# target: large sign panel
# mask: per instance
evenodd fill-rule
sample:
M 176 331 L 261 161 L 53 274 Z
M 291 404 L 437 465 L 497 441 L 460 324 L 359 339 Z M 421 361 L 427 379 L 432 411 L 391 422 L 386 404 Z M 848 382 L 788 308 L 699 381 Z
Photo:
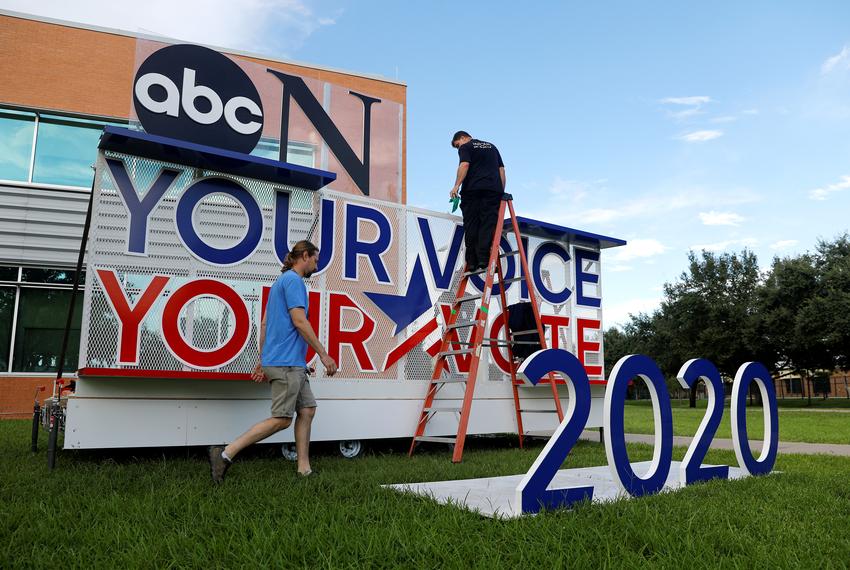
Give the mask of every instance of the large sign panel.
M 80 366 L 85 368 L 159 371 L 153 377 L 199 373 L 206 378 L 251 371 L 258 359 L 258 329 L 269 288 L 279 274 L 282 261 L 291 244 L 301 239 L 310 239 L 321 248 L 319 269 L 308 281 L 311 323 L 332 357 L 341 364 L 337 378 L 356 380 L 425 380 L 430 377 L 442 327 L 462 269 L 463 226 L 456 217 L 327 190 L 315 192 L 108 152 L 98 160 L 84 308 Z M 527 234 L 526 250 L 550 346 L 565 348 L 578 355 L 592 382 L 602 382 L 601 310 L 599 250 L 571 241 Z M 503 382 L 509 369 L 506 354 L 496 346 L 489 348 L 487 374 L 492 381 Z M 505 337 L 504 322 L 498 296 L 493 297 L 486 336 Z M 524 281 L 507 284 L 508 304 L 529 298 Z M 455 374 L 469 371 L 469 356 L 455 356 L 450 363 Z M 506 280 L 519 275 L 519 264 L 511 257 L 502 262 Z M 512 236 L 501 240 L 504 252 L 515 250 Z M 463 342 L 468 331 L 458 331 L 457 342 Z M 480 278 L 472 278 L 473 287 L 483 288 Z M 470 302 L 464 318 L 473 318 Z

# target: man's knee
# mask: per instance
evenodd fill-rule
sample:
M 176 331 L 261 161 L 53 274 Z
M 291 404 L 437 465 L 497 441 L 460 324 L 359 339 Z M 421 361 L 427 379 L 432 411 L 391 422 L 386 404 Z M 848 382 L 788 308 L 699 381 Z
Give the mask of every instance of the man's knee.
M 292 422 L 292 418 L 288 417 L 274 417 L 270 419 L 272 419 L 274 423 L 274 427 L 279 431 L 283 430 L 289 427 Z
M 302 408 L 297 411 L 298 416 L 301 417 L 312 420 L 315 415 L 316 411 L 316 407 L 309 407 L 307 408 Z

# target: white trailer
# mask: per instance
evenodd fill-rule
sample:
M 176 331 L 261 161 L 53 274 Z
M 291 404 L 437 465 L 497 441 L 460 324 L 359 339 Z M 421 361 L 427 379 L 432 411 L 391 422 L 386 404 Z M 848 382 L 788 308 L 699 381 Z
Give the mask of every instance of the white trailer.
M 280 258 L 294 241 L 308 238 L 321 248 L 320 269 L 308 282 L 311 324 L 340 367 L 337 376 L 326 378 L 320 365 L 311 381 L 319 406 L 312 432 L 313 441 L 356 441 L 412 436 L 430 379 L 445 308 L 450 302 L 463 265 L 461 220 L 456 216 L 320 189 L 333 174 L 263 159 L 236 158 L 208 149 L 119 129 L 106 129 L 97 163 L 85 283 L 78 381 L 67 403 L 64 446 L 68 449 L 209 445 L 229 441 L 270 412 L 270 386 L 252 382 L 249 374 L 258 360 L 257 337 L 267 289 L 280 273 Z M 549 345 L 569 349 L 584 362 L 592 385 L 593 407 L 588 427 L 601 427 L 601 404 L 604 390 L 600 250 L 626 243 L 620 240 L 520 217 Z M 468 434 L 516 433 L 514 403 L 504 355 L 495 347 L 482 356 Z M 521 388 L 524 408 L 553 409 L 550 387 Z M 550 432 L 558 425 L 556 413 L 524 415 L 527 432 Z M 498 296 L 493 295 L 487 336 L 504 336 Z M 454 434 L 458 419 L 446 416 L 429 422 L 428 435 Z M 506 290 L 510 304 L 528 296 L 524 285 L 515 282 Z M 447 386 L 438 397 L 459 404 L 463 395 L 461 386 Z M 292 429 L 269 437 L 268 442 L 293 442 Z M 463 358 L 451 361 L 452 374 L 464 374 Z M 509 259 L 502 265 L 508 278 L 520 269 Z M 521 194 L 514 202 L 520 214 L 524 207 Z

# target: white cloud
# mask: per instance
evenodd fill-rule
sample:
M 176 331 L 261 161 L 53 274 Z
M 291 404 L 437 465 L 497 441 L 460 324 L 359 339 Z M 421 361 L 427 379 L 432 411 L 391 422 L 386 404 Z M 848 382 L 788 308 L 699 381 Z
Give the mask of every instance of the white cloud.
M 694 132 L 686 133 L 676 138 L 688 142 L 704 142 L 718 138 L 722 136 L 723 132 L 719 130 L 702 130 Z
M 693 106 L 700 106 L 712 101 L 711 97 L 707 96 L 688 96 L 686 97 L 668 97 L 660 100 L 661 103 L 665 104 L 669 104 Z
M 781 240 L 773 243 L 769 247 L 774 250 L 782 250 L 787 249 L 794 246 L 798 243 L 798 240 L 791 239 L 787 240 Z
M 650 238 L 639 238 L 630 240 L 625 246 L 619 247 L 613 251 L 610 257 L 606 256 L 610 261 L 617 262 L 625 262 L 640 258 L 647 258 L 662 254 L 669 248 L 657 240 Z
M 701 221 L 704 225 L 711 226 L 725 225 L 734 226 L 740 225 L 745 219 L 744 217 L 732 212 L 718 212 L 713 210 L 708 212 L 700 212 L 698 215 Z
M 835 70 L 846 70 L 850 69 L 850 45 L 845 45 L 840 52 L 826 59 L 821 66 L 821 73 L 824 75 L 828 74 Z
M 615 272 L 624 272 L 631 271 L 635 267 L 628 265 L 613 265 L 611 266 L 606 266 L 605 269 L 606 271 Z
M 841 181 L 821 188 L 810 190 L 808 194 L 810 199 L 821 201 L 826 200 L 829 195 L 833 193 L 845 190 L 850 188 L 850 175 L 842 176 Z
M 652 297 L 648 298 L 639 298 L 629 299 L 619 303 L 605 304 L 603 308 L 603 327 L 606 329 L 614 326 L 626 324 L 630 320 L 628 315 L 636 315 L 640 313 L 651 313 L 658 308 L 661 302 L 661 297 Z
M 722 116 L 716 117 L 711 119 L 711 122 L 719 124 L 722 123 L 729 123 L 734 122 L 738 120 L 738 118 L 732 115 Z
M 671 192 L 655 190 L 640 197 L 629 200 L 614 199 L 609 191 L 594 192 L 589 198 L 600 204 L 617 204 L 613 206 L 578 208 L 566 203 L 557 196 L 529 212 L 529 217 L 546 220 L 559 224 L 586 229 L 592 225 L 603 225 L 630 219 L 646 220 L 659 218 L 677 211 L 686 209 L 731 206 L 759 201 L 758 195 L 746 188 L 736 188 L 725 191 L 698 187 L 689 187 Z
M 218 47 L 250 51 L 282 57 L 297 49 L 319 28 L 333 24 L 336 18 L 315 14 L 308 0 L 196 0 L 192 1 L 146 0 L 143 5 L 107 0 L 41 0 L 37 2 L 30 0 L 3 0 L 3 8 L 58 19 L 205 44 Z
M 690 96 L 688 97 L 669 97 L 661 99 L 659 102 L 666 105 L 683 106 L 688 108 L 676 111 L 668 111 L 668 115 L 675 120 L 680 121 L 699 115 L 704 114 L 702 107 L 713 100 L 708 96 Z
M 733 247 L 752 247 L 758 244 L 758 240 L 754 238 L 745 238 L 741 239 L 729 240 L 706 244 L 699 244 L 690 246 L 690 249 L 694 251 L 700 251 L 705 250 L 711 252 L 720 252 L 725 251 Z
M 746 109 L 742 111 L 742 114 L 749 115 L 758 115 L 760 110 L 753 108 L 750 109 Z

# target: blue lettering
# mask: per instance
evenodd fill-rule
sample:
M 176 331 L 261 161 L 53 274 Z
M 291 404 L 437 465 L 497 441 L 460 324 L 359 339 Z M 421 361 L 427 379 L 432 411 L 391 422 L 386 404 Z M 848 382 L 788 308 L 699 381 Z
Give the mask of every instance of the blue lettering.
M 344 279 L 357 280 L 357 258 L 362 255 L 367 258 L 378 282 L 382 283 L 391 284 L 391 280 L 381 257 L 390 248 L 392 241 L 392 231 L 389 221 L 381 211 L 370 207 L 347 203 L 346 208 L 345 237 L 345 260 Z M 359 236 L 359 220 L 366 220 L 374 223 L 377 228 L 377 238 L 372 242 L 361 242 Z
M 577 305 L 596 307 L 601 307 L 601 298 L 584 296 L 584 283 L 598 283 L 599 279 L 599 275 L 585 272 L 583 265 L 583 261 L 599 261 L 599 253 L 576 248 L 574 251 L 575 257 L 577 300 Z
M 567 285 L 560 291 L 556 292 L 549 289 L 543 279 L 541 268 L 542 262 L 546 255 L 552 254 L 558 256 L 565 264 L 570 261 L 570 257 L 568 253 L 561 245 L 556 242 L 545 242 L 539 246 L 535 252 L 533 259 L 531 272 L 534 280 L 534 284 L 537 291 L 545 301 L 554 304 L 560 304 L 565 302 L 569 298 L 572 292 Z M 549 285 L 551 287 L 551 279 Z
M 253 196 L 243 187 L 234 181 L 222 178 L 204 178 L 188 187 L 179 200 L 175 215 L 175 220 L 179 236 L 189 251 L 201 260 L 214 265 L 223 266 L 235 265 L 250 257 L 261 242 L 263 229 L 263 218 L 261 210 Z M 193 222 L 193 213 L 198 203 L 207 196 L 216 193 L 228 195 L 241 204 L 248 217 L 248 229 L 240 242 L 230 248 L 216 248 L 208 244 L 198 235 Z
M 456 267 L 459 254 L 463 240 L 464 231 L 462 225 L 455 225 L 454 233 L 447 253 L 445 265 L 441 268 L 439 261 L 433 239 L 428 219 L 417 216 L 417 220 L 423 241 L 424 247 L 430 268 L 437 290 L 446 290 L 450 289 L 452 277 Z
M 129 222 L 127 240 L 127 254 L 147 255 L 148 218 L 153 210 L 180 173 L 180 171 L 166 168 L 162 170 L 146 193 L 143 199 L 139 200 L 139 195 L 127 171 L 123 161 L 115 159 L 106 159 L 107 165 L 129 215 Z

